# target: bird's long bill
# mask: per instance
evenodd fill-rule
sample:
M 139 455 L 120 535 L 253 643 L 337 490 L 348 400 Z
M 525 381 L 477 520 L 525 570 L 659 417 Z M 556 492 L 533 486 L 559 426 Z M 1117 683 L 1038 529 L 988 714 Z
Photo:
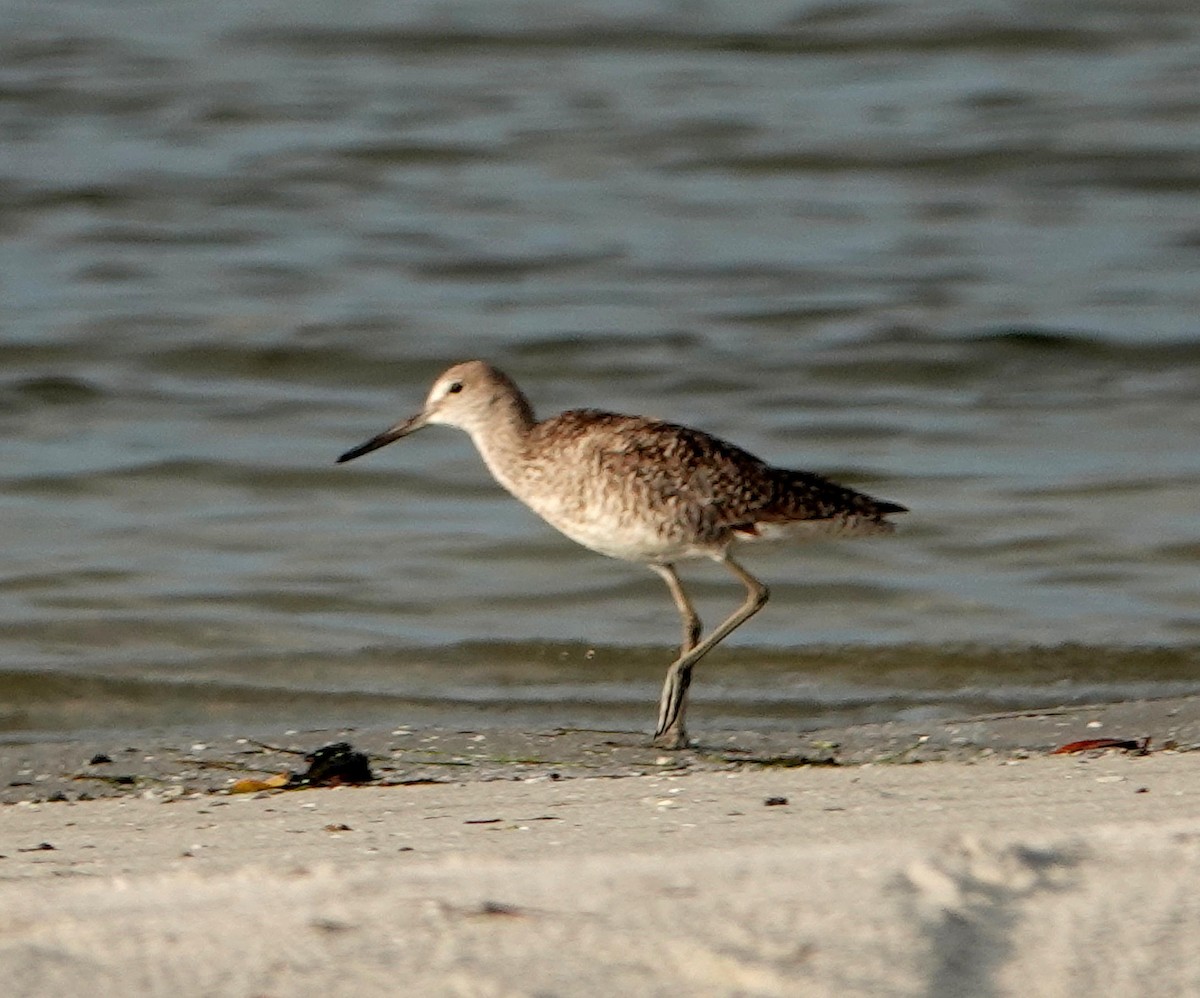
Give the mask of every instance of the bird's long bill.
M 361 444 L 345 452 L 338 457 L 336 463 L 342 463 L 352 460 L 372 451 L 376 450 L 421 428 L 426 424 L 424 413 L 420 413 L 400 423 L 399 423 L 380 433 Z

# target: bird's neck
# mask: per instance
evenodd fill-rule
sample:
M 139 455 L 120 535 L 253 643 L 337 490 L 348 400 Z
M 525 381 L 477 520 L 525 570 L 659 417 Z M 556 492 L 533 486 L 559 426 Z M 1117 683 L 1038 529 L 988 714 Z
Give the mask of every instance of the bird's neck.
M 483 460 L 495 478 L 511 492 L 522 465 L 526 441 L 536 421 L 532 408 L 526 398 L 519 393 L 499 400 L 489 409 L 487 422 L 471 427 L 468 431 Z

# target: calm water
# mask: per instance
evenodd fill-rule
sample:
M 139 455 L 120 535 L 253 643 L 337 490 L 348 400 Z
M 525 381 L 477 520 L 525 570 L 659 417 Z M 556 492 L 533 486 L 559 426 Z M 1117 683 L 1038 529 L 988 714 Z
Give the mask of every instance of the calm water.
M 660 581 L 641 567 L 601 559 L 558 536 L 493 485 L 464 435 L 436 428 L 343 468 L 333 457 L 418 406 L 432 377 L 450 362 L 478 355 L 508 369 L 543 412 L 587 404 L 701 425 L 784 465 L 820 471 L 913 509 L 896 538 L 750 554 L 775 599 L 698 677 L 696 722 L 767 725 L 1200 690 L 1200 14 L 1189 0 L 977 4 L 964 0 L 666 4 L 484 0 L 430 4 L 83 2 L 0 1 L 0 418 L 3 422 L 0 729 L 24 735 L 94 727 L 335 720 L 646 724 L 678 624 Z M 718 567 L 687 570 L 710 623 L 741 596 Z

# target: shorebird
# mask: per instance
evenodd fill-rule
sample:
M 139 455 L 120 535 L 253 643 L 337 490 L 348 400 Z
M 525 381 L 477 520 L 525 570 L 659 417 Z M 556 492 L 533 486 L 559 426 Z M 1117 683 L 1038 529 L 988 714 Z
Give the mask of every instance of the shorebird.
M 339 456 L 338 463 L 350 461 L 430 425 L 449 425 L 468 433 L 496 482 L 567 537 L 602 555 L 645 564 L 665 581 L 682 620 L 681 652 L 668 667 L 652 744 L 670 749 L 686 747 L 685 710 L 694 665 L 730 634 L 767 603 L 769 589 L 730 555 L 738 542 L 881 534 L 895 529 L 886 516 L 907 511 L 904 506 L 842 487 L 812 473 L 773 467 L 742 449 L 703 432 L 667 422 L 588 409 L 574 409 L 539 422 L 526 396 L 506 374 L 477 359 L 452 366 L 435 381 L 420 411 Z M 677 561 L 707 557 L 726 567 L 746 588 L 745 601 L 702 640 L 702 623 L 676 572 Z

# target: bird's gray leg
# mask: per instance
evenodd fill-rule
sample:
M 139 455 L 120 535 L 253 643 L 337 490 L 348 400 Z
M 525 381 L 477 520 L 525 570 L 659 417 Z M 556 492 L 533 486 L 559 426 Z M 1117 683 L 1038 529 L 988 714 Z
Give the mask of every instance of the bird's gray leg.
M 736 562 L 726 553 L 720 560 L 746 586 L 747 594 L 745 602 L 702 641 L 685 651 L 669 667 L 661 696 L 658 722 L 652 743 L 658 747 L 675 749 L 685 747 L 687 742 L 685 724 L 686 696 L 690 685 L 693 666 L 729 634 L 761 609 L 770 597 L 768 588 Z M 681 588 L 676 577 L 672 592 Z M 698 625 L 693 609 L 692 616 Z
M 656 565 L 648 566 L 662 577 L 666 583 L 673 598 L 680 615 L 683 629 L 679 657 L 680 661 L 697 646 L 702 630 L 702 623 L 685 591 L 672 564 Z M 679 674 L 675 686 L 679 691 L 678 696 L 682 705 L 691 679 L 691 668 L 689 667 Z M 683 727 L 682 708 L 681 706 L 678 725 L 681 735 L 680 745 L 684 743 L 686 736 L 682 731 Z M 660 715 L 664 709 L 660 706 Z
M 648 566 L 663 578 L 669 589 L 680 615 L 683 627 L 680 655 L 681 657 L 693 649 L 699 641 L 702 628 L 702 623 L 684 589 L 672 564 L 652 564 Z

